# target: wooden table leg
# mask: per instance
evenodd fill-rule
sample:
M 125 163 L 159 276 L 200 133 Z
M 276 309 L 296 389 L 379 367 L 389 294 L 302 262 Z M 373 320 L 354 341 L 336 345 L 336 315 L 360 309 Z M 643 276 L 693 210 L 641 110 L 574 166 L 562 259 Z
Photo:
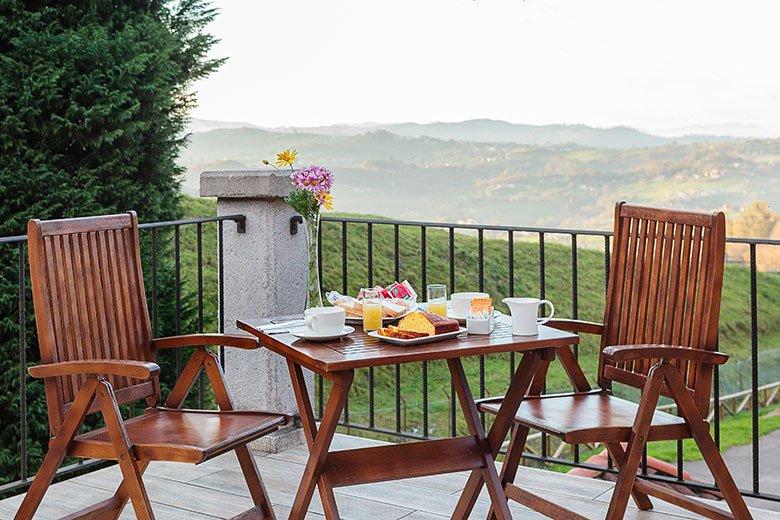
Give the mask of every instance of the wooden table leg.
M 496 469 L 492 449 L 484 432 L 476 406 L 460 359 L 456 358 L 447 361 L 451 374 L 455 389 L 459 399 L 470 434 L 477 438 L 478 444 L 481 448 L 484 467 L 479 470 L 474 470 L 473 473 L 481 474 L 481 480 L 485 482 L 498 520 L 505 520 L 512 519 L 505 493 Z
M 514 421 L 515 416 L 522 400 L 526 394 L 542 359 L 540 353 L 534 351 L 524 354 L 517 368 L 491 428 L 487 436 L 487 442 L 493 457 L 498 453 L 505 437 Z M 480 471 L 472 471 L 451 518 L 462 520 L 468 518 L 474 506 L 485 481 Z M 498 512 L 492 509 L 491 514 L 495 514 L 499 519 Z
M 353 370 L 334 374 L 333 386 L 318 430 L 301 367 L 289 360 L 288 365 L 305 435 L 310 453 L 290 514 L 290 519 L 303 519 L 306 515 L 315 486 L 319 489 L 326 518 L 330 520 L 338 519 L 339 515 L 332 488 L 327 477 L 322 472 L 330 445 L 346 402 L 353 378 Z

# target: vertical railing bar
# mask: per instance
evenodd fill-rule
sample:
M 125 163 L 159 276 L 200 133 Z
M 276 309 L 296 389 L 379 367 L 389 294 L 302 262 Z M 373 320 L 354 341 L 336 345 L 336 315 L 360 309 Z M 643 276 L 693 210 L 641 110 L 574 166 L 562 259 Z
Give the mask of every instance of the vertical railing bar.
M 342 222 L 341 236 L 342 270 L 342 284 L 343 294 L 348 294 L 348 271 L 347 230 L 347 222 Z
M 455 293 L 456 292 L 455 277 L 455 232 L 454 227 L 449 227 L 448 233 L 449 289 L 450 294 Z M 450 414 L 450 434 L 453 438 L 457 433 L 456 404 L 456 399 L 454 383 L 450 377 L 450 404 L 449 408 Z
M 375 376 L 374 367 L 369 367 L 369 426 L 373 428 L 375 424 L 375 390 L 374 392 L 375 384 Z
M 347 222 L 343 221 L 341 228 L 341 249 L 342 271 L 342 284 L 343 294 L 345 295 L 349 294 L 348 283 L 348 237 Z M 350 405 L 349 396 L 347 396 L 344 406 L 344 422 L 349 425 L 350 409 Z
M 480 292 L 484 292 L 484 229 L 480 228 L 478 231 L 478 287 Z M 486 394 L 485 383 L 485 355 L 480 355 L 478 359 L 479 365 L 479 397 L 484 398 Z M 480 416 L 483 428 L 485 428 L 486 420 L 485 413 L 480 411 Z
M 450 294 L 454 293 L 456 292 L 455 279 L 455 233 L 454 228 L 449 228 L 449 245 L 448 249 L 449 259 L 449 277 L 450 275 L 449 284 L 450 285 L 449 290 Z
M 752 408 L 751 412 L 752 416 L 752 468 L 753 492 L 759 494 L 759 416 L 758 373 L 758 314 L 757 291 L 757 270 L 756 247 L 756 243 L 751 243 L 749 251 L 750 255 L 750 296 L 751 318 L 751 372 Z
M 545 255 L 545 232 L 539 232 L 539 266 L 540 288 L 540 299 L 546 299 L 546 278 Z M 548 456 L 547 443 L 547 436 L 545 432 L 541 432 L 541 456 L 546 458 Z M 545 384 L 542 393 L 546 393 L 546 382 Z
M 196 223 L 197 263 L 197 318 L 198 332 L 202 334 L 204 327 L 203 302 L 203 254 L 202 231 L 202 222 Z M 204 408 L 204 376 L 202 370 L 198 376 L 198 401 L 200 410 Z
M 158 333 L 157 326 L 157 228 L 151 228 L 151 271 L 152 269 L 151 278 L 151 311 L 152 331 L 153 337 L 157 337 Z
M 27 419 L 27 392 L 26 383 L 27 379 L 26 332 L 26 280 L 25 247 L 24 242 L 20 242 L 18 248 L 18 308 L 19 330 L 19 382 L 20 386 L 19 403 L 20 425 L 20 476 L 22 481 L 27 480 L 28 474 L 27 447 L 28 428 Z
M 182 312 L 181 299 L 181 272 L 180 249 L 180 225 L 174 226 L 174 246 L 175 268 L 175 335 L 181 334 L 181 316 Z M 181 366 L 181 349 L 175 349 L 175 373 L 180 376 Z
M 323 227 L 323 223 L 320 221 L 318 221 L 317 234 L 318 239 L 317 242 L 317 262 L 318 276 L 320 287 L 320 291 L 323 292 Z
M 714 405 L 713 414 L 714 436 L 714 441 L 719 450 L 720 448 L 720 387 L 719 366 L 715 364 L 713 375 L 713 401 Z M 719 348 L 715 347 L 718 351 Z
M 604 278 L 605 294 L 607 293 L 610 273 L 611 254 L 610 253 L 610 239 L 609 235 L 604 235 Z
M 225 329 L 224 296 L 224 259 L 223 220 L 218 222 L 218 297 L 219 315 L 218 322 L 219 332 L 223 333 Z M 225 367 L 225 349 L 223 346 L 219 346 L 219 359 L 223 371 Z
M 457 422 L 455 404 L 455 390 L 454 381 L 450 377 L 450 436 L 454 438 L 457 434 Z
M 576 320 L 579 318 L 578 309 L 578 242 L 576 233 L 571 233 L 571 240 L 572 288 L 572 319 Z M 574 463 L 580 463 L 580 447 L 578 443 L 573 446 Z M 573 352 L 576 360 L 578 358 L 578 344 L 573 345 Z
M 373 225 L 369 222 L 367 225 L 367 279 L 367 287 L 374 287 L 373 278 Z M 369 383 L 369 426 L 373 428 L 375 424 L 375 378 L 374 367 L 369 367 L 368 371 Z
M 429 417 L 428 404 L 429 400 L 428 391 L 428 366 L 427 361 L 423 361 L 422 366 L 422 394 L 423 428 L 423 435 L 428 438 L 429 432 Z M 427 230 L 426 226 L 420 226 L 420 247 L 421 277 L 421 290 L 425 290 L 425 299 L 427 302 Z
M 324 408 L 324 378 L 319 374 L 317 375 L 318 391 L 318 418 L 321 418 Z
M 395 223 L 394 228 L 394 276 L 396 281 L 400 280 L 400 255 L 399 232 L 399 225 Z
M 676 444 L 677 461 L 676 459 L 677 467 L 677 481 L 683 481 L 684 470 L 683 455 L 683 443 L 682 439 L 677 439 Z
M 514 297 L 514 287 L 515 283 L 514 274 L 514 233 L 511 229 L 508 233 L 508 297 Z M 515 370 L 515 351 L 510 351 L 509 356 L 509 382 L 512 378 Z
M 401 432 L 401 365 L 396 363 L 395 367 L 395 410 L 396 428 L 396 432 Z
M 605 295 L 608 291 L 608 287 L 610 274 L 610 265 L 611 261 L 610 248 L 610 240 L 609 235 L 604 234 L 604 279 Z M 611 456 L 607 456 L 607 465 L 609 469 L 613 469 L 613 460 Z
M 373 280 L 373 227 L 372 223 L 368 223 L 367 228 L 367 287 L 374 287 Z
M 423 361 L 422 366 L 423 392 L 422 396 L 423 400 L 422 407 L 423 405 L 423 435 L 428 438 L 429 435 L 429 416 L 428 407 L 429 399 L 428 390 L 428 365 L 427 361 Z

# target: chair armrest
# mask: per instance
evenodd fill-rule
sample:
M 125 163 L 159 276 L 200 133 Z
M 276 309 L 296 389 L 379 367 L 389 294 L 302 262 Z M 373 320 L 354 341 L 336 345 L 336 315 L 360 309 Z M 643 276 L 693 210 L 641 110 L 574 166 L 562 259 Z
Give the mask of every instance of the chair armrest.
M 225 346 L 246 349 L 255 349 L 260 346 L 259 341 L 255 337 L 240 335 L 232 335 L 213 333 L 205 333 L 201 334 L 193 334 L 173 336 L 155 339 L 152 340 L 152 347 L 159 350 L 185 347 L 208 346 Z
M 632 345 L 610 346 L 604 348 L 602 352 L 607 360 L 615 362 L 624 362 L 642 359 L 656 358 L 661 359 L 676 359 L 687 360 L 709 364 L 720 365 L 725 363 L 728 359 L 729 355 L 721 352 L 665 345 L 642 344 L 638 345 Z
M 102 360 L 87 360 L 71 361 L 37 365 L 28 368 L 28 373 L 34 378 L 46 378 L 73 375 L 101 375 L 105 374 L 147 380 L 158 374 L 160 369 L 156 363 L 142 361 L 106 359 Z
M 603 332 L 603 325 L 599 323 L 580 320 L 562 319 L 550 319 L 545 325 L 550 327 L 569 332 L 582 333 L 587 333 L 601 335 Z

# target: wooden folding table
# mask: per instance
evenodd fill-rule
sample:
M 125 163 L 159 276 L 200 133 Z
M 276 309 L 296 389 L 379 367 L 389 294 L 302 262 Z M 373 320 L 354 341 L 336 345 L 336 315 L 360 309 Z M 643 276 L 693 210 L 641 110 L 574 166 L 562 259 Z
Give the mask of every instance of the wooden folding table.
M 454 339 L 412 346 L 395 346 L 371 337 L 360 330 L 340 340 L 325 342 L 309 342 L 287 334 L 265 335 L 259 327 L 278 320 L 237 321 L 238 327 L 258 337 L 264 346 L 286 358 L 310 454 L 290 515 L 292 519 L 304 518 L 316 486 L 319 492 L 327 519 L 340 518 L 332 489 L 336 487 L 471 470 L 479 473 L 489 493 L 497 519 L 511 518 L 505 494 L 494 463 L 495 458 L 542 359 L 552 359 L 556 348 L 578 343 L 578 335 L 542 326 L 538 336 L 513 336 L 507 316 L 498 317 L 494 332 L 488 336 L 464 334 Z M 469 432 L 467 436 L 335 451 L 329 450 L 352 383 L 355 369 L 446 359 Z M 484 431 L 461 361 L 463 357 L 509 352 L 520 352 L 524 354 L 513 376 L 500 409 L 488 433 Z M 301 368 L 306 368 L 331 381 L 333 385 L 318 429 Z M 452 518 L 465 516 L 456 510 Z

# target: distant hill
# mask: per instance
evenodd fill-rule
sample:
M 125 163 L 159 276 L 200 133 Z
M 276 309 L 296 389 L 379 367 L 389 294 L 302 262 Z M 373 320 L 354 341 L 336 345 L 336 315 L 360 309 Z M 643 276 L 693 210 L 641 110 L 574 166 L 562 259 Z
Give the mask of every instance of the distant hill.
M 733 212 L 756 200 L 768 201 L 770 209 L 780 207 L 780 139 L 733 140 L 683 144 L 677 142 L 646 148 L 599 148 L 572 144 L 538 145 L 437 139 L 425 136 L 403 136 L 383 129 L 351 135 L 279 132 L 252 128 L 233 128 L 193 134 L 178 160 L 186 170 L 183 191 L 196 195 L 200 172 L 211 169 L 259 168 L 263 159 L 273 160 L 276 152 L 291 147 L 299 150 L 299 165 L 325 164 L 336 173 L 335 200 L 337 210 L 399 218 L 501 224 L 561 226 L 604 229 L 611 225 L 611 208 L 616 200 L 703 210 L 725 209 Z
M 353 136 L 379 130 L 407 137 L 431 137 L 436 139 L 493 143 L 511 143 L 541 146 L 563 144 L 574 144 L 587 147 L 624 149 L 653 147 L 676 143 L 688 143 L 733 140 L 739 138 L 713 133 L 713 128 L 700 127 L 701 133 L 692 131 L 664 137 L 624 126 L 597 128 L 581 124 L 571 125 L 560 124 L 544 125 L 517 124 L 499 120 L 479 119 L 457 122 L 411 123 L 384 124 L 372 123 L 346 124 L 312 127 L 291 127 L 269 128 L 238 122 L 224 122 L 193 119 L 189 128 L 189 132 L 203 132 L 218 129 L 243 128 L 259 128 L 277 133 L 285 133 L 342 136 Z M 743 136 L 749 130 L 739 127 L 739 135 Z M 724 124 L 723 129 L 733 128 Z

